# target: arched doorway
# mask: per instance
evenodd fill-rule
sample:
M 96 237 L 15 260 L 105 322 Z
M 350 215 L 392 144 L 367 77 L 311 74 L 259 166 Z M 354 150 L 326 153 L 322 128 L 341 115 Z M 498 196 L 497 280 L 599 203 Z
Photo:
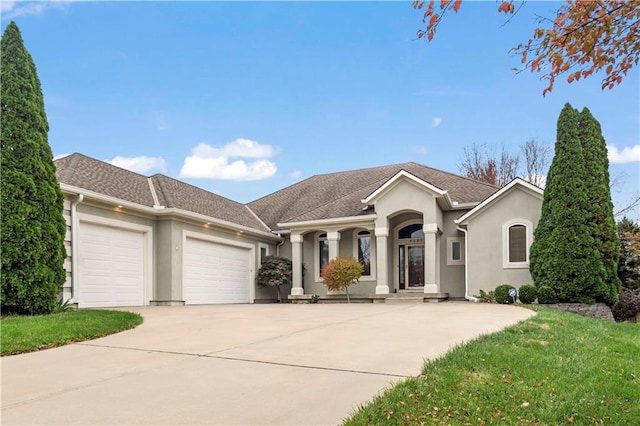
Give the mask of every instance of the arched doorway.
M 424 288 L 425 270 L 424 271 L 425 257 L 425 241 L 422 222 L 413 221 L 410 223 L 404 223 L 399 226 L 396 233 L 396 247 L 398 267 L 397 272 L 397 281 L 399 290 L 419 290 Z

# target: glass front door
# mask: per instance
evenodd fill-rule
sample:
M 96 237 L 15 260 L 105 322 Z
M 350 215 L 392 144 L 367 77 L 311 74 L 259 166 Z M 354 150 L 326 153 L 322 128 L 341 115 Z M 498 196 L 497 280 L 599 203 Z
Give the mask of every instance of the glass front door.
M 424 287 L 424 245 L 416 245 L 414 246 L 407 246 L 407 252 L 405 269 L 406 269 L 405 275 L 407 278 L 407 288 Z

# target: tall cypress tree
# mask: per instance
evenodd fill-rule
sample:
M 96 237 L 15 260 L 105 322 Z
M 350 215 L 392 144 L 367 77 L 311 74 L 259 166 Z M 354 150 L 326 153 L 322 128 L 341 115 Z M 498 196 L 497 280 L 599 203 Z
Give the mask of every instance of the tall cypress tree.
M 64 244 L 66 225 L 62 215 L 63 197 L 56 178 L 51 149 L 47 140 L 48 126 L 41 87 L 33 59 L 24 46 L 21 34 L 16 24 L 12 21 L 7 27 L 0 42 L 1 72 L 0 158 L 1 162 L 1 235 L 2 239 L 1 282 L 1 310 L 7 313 L 34 314 L 49 313 L 55 308 L 59 288 L 65 281 L 64 259 L 66 255 Z
M 567 103 L 563 108 L 558 119 L 555 153 L 549 172 L 544 194 L 541 216 L 535 232 L 535 238 L 530 251 L 530 268 L 534 283 L 538 286 L 546 285 L 554 289 L 559 301 L 593 303 L 600 292 L 597 278 L 603 275 L 602 264 L 587 222 L 589 201 L 585 184 L 586 170 L 579 132 L 580 113 Z
M 606 143 L 602 133 L 600 124 L 585 107 L 580 114 L 580 136 L 587 174 L 585 180 L 587 195 L 589 200 L 588 207 L 588 223 L 602 262 L 601 277 L 598 277 L 598 288 L 597 300 L 602 301 L 612 306 L 617 302 L 621 285 L 617 272 L 619 256 L 619 244 L 613 212 L 613 205 L 611 200 L 609 176 L 609 163 L 607 155 Z

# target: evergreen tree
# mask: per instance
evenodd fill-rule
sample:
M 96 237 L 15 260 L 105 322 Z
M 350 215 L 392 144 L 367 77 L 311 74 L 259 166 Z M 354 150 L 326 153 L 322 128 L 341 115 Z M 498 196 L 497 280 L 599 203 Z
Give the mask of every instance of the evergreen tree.
M 606 143 L 602 133 L 600 125 L 587 108 L 584 108 L 580 115 L 580 125 L 579 130 L 585 164 L 586 174 L 585 181 L 588 200 L 588 223 L 602 262 L 601 277 L 597 277 L 598 291 L 595 298 L 612 306 L 617 302 L 620 290 L 621 284 L 617 274 L 620 248 L 613 212 L 613 205 L 611 200 L 609 176 L 609 163 L 607 155 Z
M 536 286 L 549 286 L 555 291 L 559 302 L 575 302 L 594 303 L 599 293 L 600 287 L 597 280 L 604 275 L 602 262 L 587 223 L 589 203 L 585 183 L 587 173 L 579 135 L 579 127 L 580 113 L 567 103 L 561 111 L 557 125 L 557 138 L 555 146 L 555 154 L 550 169 L 545 189 L 540 221 L 535 231 L 535 238 L 530 251 L 530 270 Z
M 51 149 L 47 141 L 48 127 L 41 87 L 33 60 L 24 46 L 20 31 L 15 23 L 11 22 L 7 27 L 0 41 L 1 73 L 0 151 L 1 155 L 1 235 L 2 239 L 1 282 L 1 308 L 4 313 L 34 314 L 49 313 L 55 308 L 59 288 L 65 281 L 64 259 L 66 255 L 64 244 L 66 225 L 62 215 L 63 197 L 56 178 Z

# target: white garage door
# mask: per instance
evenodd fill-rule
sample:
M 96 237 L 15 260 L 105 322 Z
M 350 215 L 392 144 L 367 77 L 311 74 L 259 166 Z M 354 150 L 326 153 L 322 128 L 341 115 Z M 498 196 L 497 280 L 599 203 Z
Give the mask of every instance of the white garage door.
M 82 222 L 79 229 L 79 246 L 78 250 L 79 264 L 79 307 L 89 307 L 138 306 L 144 305 L 144 238 L 143 233 Z
M 243 248 L 195 239 L 187 238 L 184 256 L 184 299 L 186 304 L 250 303 L 249 287 L 250 283 L 250 250 Z

